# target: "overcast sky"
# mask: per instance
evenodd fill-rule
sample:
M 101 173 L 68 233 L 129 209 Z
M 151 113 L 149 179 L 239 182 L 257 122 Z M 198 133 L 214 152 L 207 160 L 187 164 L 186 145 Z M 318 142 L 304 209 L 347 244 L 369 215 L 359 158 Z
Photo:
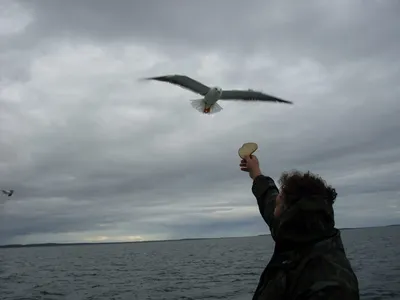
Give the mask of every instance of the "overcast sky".
M 0 188 L 16 190 L 12 198 L 1 197 L 0 244 L 13 243 L 101 241 L 115 241 L 252 235 L 270 233 L 259 214 L 248 175 L 240 171 L 237 150 L 246 141 L 258 142 L 257 153 L 264 173 L 277 180 L 281 172 L 293 169 L 318 173 L 337 189 L 336 222 L 337 227 L 356 227 L 400 223 L 400 84 L 400 18 L 400 4 L 397 0 L 377 1 L 309 1 L 300 3 L 293 1 L 114 1 L 99 0 L 77 1 L 27 1 L 1 0 L 0 9 Z M 254 88 L 294 102 L 294 106 L 272 103 L 219 102 L 224 109 L 213 117 L 202 115 L 191 107 L 189 100 L 199 98 L 196 94 L 166 83 L 138 82 L 139 78 L 166 74 L 186 74 L 211 86 L 226 88 Z

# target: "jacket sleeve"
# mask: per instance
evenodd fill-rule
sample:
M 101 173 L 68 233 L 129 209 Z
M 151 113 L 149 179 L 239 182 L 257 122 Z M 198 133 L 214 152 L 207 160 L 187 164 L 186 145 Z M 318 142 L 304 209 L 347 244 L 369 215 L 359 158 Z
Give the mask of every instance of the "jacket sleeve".
M 258 205 L 260 213 L 264 220 L 268 225 L 271 232 L 273 231 L 274 217 L 275 201 L 277 194 L 278 196 L 279 191 L 274 182 L 272 178 L 263 175 L 259 175 L 259 176 L 255 178 L 253 182 L 252 191 L 257 200 Z

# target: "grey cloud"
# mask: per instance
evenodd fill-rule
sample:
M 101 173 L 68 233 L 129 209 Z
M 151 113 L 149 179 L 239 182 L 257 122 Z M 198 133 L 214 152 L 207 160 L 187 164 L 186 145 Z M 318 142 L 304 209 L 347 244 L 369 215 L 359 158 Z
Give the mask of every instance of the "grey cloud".
M 35 12 L 36 22 L 32 24 L 30 31 L 39 35 L 73 38 L 77 36 L 91 39 L 152 41 L 166 44 L 179 43 L 180 49 L 186 45 L 193 48 L 242 50 L 251 53 L 265 51 L 288 54 L 293 58 L 293 52 L 301 56 L 323 58 L 324 61 L 337 58 L 354 59 L 371 56 L 378 57 L 383 54 L 388 58 L 395 58 L 398 49 L 397 34 L 397 17 L 400 7 L 397 2 L 356 2 L 336 1 L 335 4 L 312 1 L 307 5 L 292 3 L 254 1 L 247 3 L 238 1 L 220 2 L 205 1 L 197 3 L 160 3 L 120 1 L 117 5 L 107 1 L 86 1 L 78 5 L 73 0 L 61 4 L 50 1 L 41 1 L 40 4 L 23 2 Z
M 4 204 L 1 213 L 0 243 L 44 237 L 48 234 L 73 232 L 76 239 L 105 232 L 174 238 L 207 235 L 259 234 L 268 231 L 258 214 L 248 175 L 239 171 L 237 150 L 243 142 L 251 140 L 259 143 L 258 155 L 265 173 L 277 179 L 281 172 L 295 168 L 319 173 L 339 191 L 336 207 L 337 224 L 344 227 L 400 222 L 399 190 L 396 179 L 400 174 L 399 158 L 400 148 L 398 113 L 400 68 L 396 53 L 400 45 L 395 29 L 398 24 L 396 13 L 398 5 L 393 2 L 345 3 L 332 4 L 317 2 L 301 5 L 230 2 L 228 6 L 221 2 L 172 5 L 131 2 L 112 3 L 103 1 L 79 3 L 46 1 L 38 3 L 20 1 L 35 17 L 26 30 L 0 41 L 1 82 L 0 99 L 0 185 L 16 189 L 15 197 Z M 294 107 L 272 104 L 223 102 L 224 111 L 210 118 L 199 115 L 187 101 L 198 96 L 165 84 L 136 82 L 140 76 L 171 73 L 187 73 L 209 84 L 230 87 L 257 88 L 295 102 Z

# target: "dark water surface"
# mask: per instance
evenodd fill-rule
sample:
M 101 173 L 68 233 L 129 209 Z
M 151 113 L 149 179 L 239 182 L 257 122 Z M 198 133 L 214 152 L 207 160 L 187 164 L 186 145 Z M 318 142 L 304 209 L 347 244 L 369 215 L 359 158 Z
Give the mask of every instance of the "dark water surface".
M 263 269 L 267 263 L 273 250 L 273 243 L 270 237 L 261 237 L 214 239 L 204 240 L 105 245 L 73 246 L 0 249 L 0 300 L 20 299 L 135 299 L 250 299 Z M 361 294 L 361 299 L 400 299 L 400 226 L 364 229 L 344 230 L 342 234 L 348 256 L 359 279 Z

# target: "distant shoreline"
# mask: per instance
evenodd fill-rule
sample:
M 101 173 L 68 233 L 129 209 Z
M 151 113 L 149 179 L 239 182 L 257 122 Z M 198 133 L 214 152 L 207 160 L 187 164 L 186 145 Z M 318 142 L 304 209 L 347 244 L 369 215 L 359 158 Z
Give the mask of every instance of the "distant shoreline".
M 138 243 L 171 242 L 186 241 L 197 240 L 203 240 L 220 239 L 237 238 L 241 238 L 261 236 L 267 236 L 271 234 L 262 234 L 254 236 L 228 237 L 217 237 L 195 238 L 184 238 L 180 239 L 160 240 L 137 241 L 115 242 L 93 242 L 71 243 L 48 243 L 26 244 L 16 244 L 0 245 L 0 249 L 9 248 L 18 248 L 41 247 L 50 247 L 73 246 L 97 245 L 127 244 Z M 395 224 L 391 225 L 377 226 L 365 227 L 343 228 L 338 228 L 342 231 L 349 230 L 366 229 L 370 228 L 393 227 L 400 226 L 400 224 Z

